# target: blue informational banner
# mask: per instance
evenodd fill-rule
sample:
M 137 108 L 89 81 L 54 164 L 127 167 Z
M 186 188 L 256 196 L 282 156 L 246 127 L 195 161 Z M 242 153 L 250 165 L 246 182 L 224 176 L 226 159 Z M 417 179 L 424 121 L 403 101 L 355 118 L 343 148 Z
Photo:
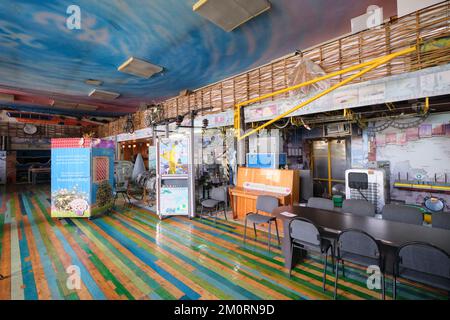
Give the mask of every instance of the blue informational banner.
M 91 140 L 85 141 L 82 139 L 52 139 L 51 164 L 51 216 L 58 218 L 70 218 L 81 217 L 88 218 L 95 215 L 103 213 L 112 207 L 113 200 L 112 196 L 113 192 L 114 162 L 114 149 L 110 147 L 104 147 L 100 144 L 95 145 Z

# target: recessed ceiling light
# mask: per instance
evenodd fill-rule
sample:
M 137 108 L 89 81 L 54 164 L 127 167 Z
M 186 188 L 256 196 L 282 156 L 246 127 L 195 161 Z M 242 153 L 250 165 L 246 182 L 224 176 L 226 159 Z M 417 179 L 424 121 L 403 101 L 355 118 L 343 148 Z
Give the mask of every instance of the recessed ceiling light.
M 155 65 L 140 59 L 134 57 L 130 57 L 127 61 L 125 61 L 122 65 L 118 67 L 118 70 L 125 73 L 145 78 L 149 78 L 153 75 L 162 71 L 163 69 L 162 67 Z
M 99 107 L 95 105 L 83 104 L 78 104 L 77 107 L 78 110 L 84 110 L 91 111 L 99 109 L 97 108 Z
M 52 104 L 53 107 L 63 109 L 75 109 L 77 105 L 77 103 L 70 102 L 64 101 L 55 100 Z
M 106 99 L 111 100 L 115 99 L 120 96 L 120 94 L 115 92 L 111 92 L 102 90 L 94 89 L 89 94 L 90 97 L 101 99 Z
M 85 80 L 85 83 L 89 85 L 99 86 L 103 84 L 103 81 L 94 79 L 89 79 Z
M 0 93 L 0 100 L 2 101 L 13 102 L 15 98 L 15 96 L 11 94 L 6 94 Z
M 271 5 L 269 1 L 265 0 L 199 0 L 193 7 L 193 11 L 198 13 L 202 16 L 226 31 L 229 32 L 253 18 L 270 9 Z

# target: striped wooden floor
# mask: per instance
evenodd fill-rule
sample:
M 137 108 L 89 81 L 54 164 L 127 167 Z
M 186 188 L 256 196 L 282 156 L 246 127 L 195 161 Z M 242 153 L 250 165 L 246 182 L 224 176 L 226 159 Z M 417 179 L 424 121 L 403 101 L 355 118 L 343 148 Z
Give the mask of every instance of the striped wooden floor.
M 49 187 L 22 187 L 16 190 L 0 191 L 0 271 L 6 278 L 0 281 L 0 299 L 331 299 L 334 282 L 330 271 L 326 293 L 321 288 L 321 262 L 317 257 L 312 257 L 296 268 L 290 280 L 284 268 L 279 248 L 269 254 L 266 249 L 265 234 L 259 233 L 260 242 L 249 241 L 245 248 L 242 244 L 242 226 L 233 222 L 218 221 L 217 225 L 207 219 L 170 218 L 160 222 L 156 216 L 138 208 L 118 209 L 111 215 L 92 220 L 55 220 L 50 218 Z M 379 292 L 367 289 L 365 271 L 354 267 L 346 267 L 346 279 L 340 281 L 339 299 L 379 299 Z M 403 282 L 400 286 L 400 299 L 447 299 L 446 293 Z M 68 274 L 66 270 L 72 264 L 80 269 L 81 285 L 79 290 L 67 287 Z M 387 280 L 388 292 L 390 297 L 391 281 Z

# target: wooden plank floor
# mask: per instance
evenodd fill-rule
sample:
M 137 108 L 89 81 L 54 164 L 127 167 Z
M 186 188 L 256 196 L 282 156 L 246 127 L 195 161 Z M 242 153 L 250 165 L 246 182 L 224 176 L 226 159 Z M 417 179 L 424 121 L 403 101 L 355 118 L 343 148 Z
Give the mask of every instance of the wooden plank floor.
M 50 218 L 49 186 L 27 187 L 23 186 L 0 190 L 0 273 L 6 277 L 0 281 L 0 299 L 331 299 L 334 285 L 331 269 L 328 274 L 327 291 L 323 293 L 321 285 L 322 267 L 320 258 L 313 256 L 296 268 L 290 280 L 278 247 L 268 254 L 265 233 L 258 231 L 258 241 L 249 240 L 245 248 L 242 243 L 243 228 L 240 224 L 219 220 L 217 224 L 208 219 L 189 219 L 182 217 L 169 218 L 161 221 L 154 215 L 138 207 L 126 208 L 119 207 L 110 215 L 91 220 L 77 219 L 66 219 L 58 220 Z M 379 299 L 380 293 L 366 288 L 366 271 L 350 265 L 346 270 L 346 278 L 339 282 L 339 299 Z M 408 283 L 401 283 L 399 292 L 402 299 L 447 299 L 447 293 Z M 75 289 L 67 284 L 71 265 L 77 266 L 81 276 L 80 289 Z M 387 279 L 387 292 L 390 299 L 392 282 Z

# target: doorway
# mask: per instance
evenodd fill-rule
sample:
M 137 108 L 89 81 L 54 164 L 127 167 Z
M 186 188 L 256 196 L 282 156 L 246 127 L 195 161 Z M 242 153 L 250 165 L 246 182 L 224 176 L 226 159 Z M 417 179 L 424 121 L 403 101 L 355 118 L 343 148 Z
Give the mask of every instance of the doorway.
M 313 172 L 314 190 L 314 195 L 323 197 L 324 196 L 332 197 L 332 188 L 337 184 L 345 185 L 345 171 L 347 168 L 347 139 L 343 138 L 339 139 L 324 139 L 312 141 L 311 167 Z

